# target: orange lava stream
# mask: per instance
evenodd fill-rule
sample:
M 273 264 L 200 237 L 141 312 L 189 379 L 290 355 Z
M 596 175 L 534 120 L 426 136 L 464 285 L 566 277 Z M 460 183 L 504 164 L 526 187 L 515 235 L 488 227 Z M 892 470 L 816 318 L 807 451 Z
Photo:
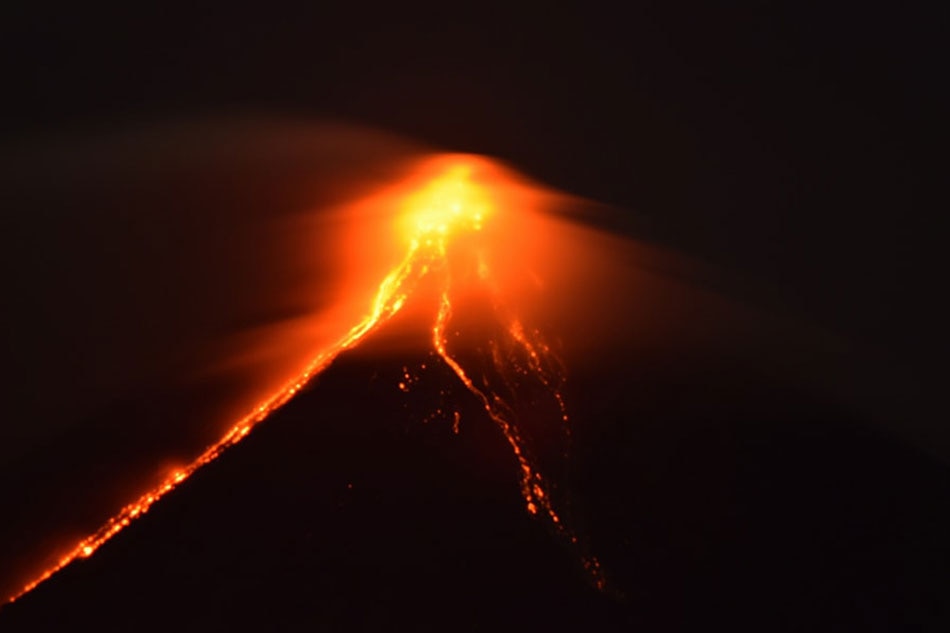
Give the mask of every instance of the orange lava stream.
M 222 438 L 210 446 L 188 465 L 174 472 L 158 485 L 124 507 L 96 531 L 78 542 L 52 566 L 26 584 L 6 602 L 16 601 L 77 559 L 87 558 L 195 472 L 244 439 L 253 428 L 289 401 L 343 352 L 353 347 L 400 311 L 419 282 L 430 274 L 439 274 L 439 307 L 431 333 L 434 350 L 479 402 L 505 436 L 518 462 L 521 475 L 520 490 L 531 515 L 545 515 L 560 536 L 575 547 L 579 547 L 578 538 L 565 524 L 551 500 L 548 483 L 532 464 L 512 406 L 486 381 L 483 387 L 477 386 L 460 363 L 448 351 L 447 329 L 452 318 L 452 286 L 447 254 L 450 238 L 460 232 L 479 232 L 491 206 L 486 202 L 486 193 L 470 181 L 470 169 L 462 163 L 452 167 L 414 197 L 410 210 L 410 242 L 406 255 L 379 285 L 369 313 L 343 337 L 317 355 L 298 377 L 289 382 L 232 425 Z M 524 355 L 524 364 L 501 357 L 495 341 L 491 341 L 495 366 L 515 362 L 514 370 L 522 374 L 530 374 L 544 385 L 560 410 L 560 422 L 566 425 L 568 417 L 560 389 L 560 364 L 538 332 L 526 332 L 519 319 L 505 315 L 496 302 L 496 315 L 503 321 L 510 344 Z M 598 588 L 604 589 L 605 583 L 597 558 L 582 555 L 582 563 Z M 487 283 L 490 273 L 484 259 L 478 261 L 478 278 Z M 460 413 L 454 412 L 454 427 L 457 431 Z
M 463 384 L 480 402 L 486 413 L 502 432 L 518 462 L 521 474 L 520 488 L 528 512 L 533 515 L 544 514 L 550 521 L 558 535 L 566 540 L 574 547 L 580 547 L 579 539 L 559 515 L 548 491 L 548 484 L 540 472 L 536 469 L 527 453 L 526 444 L 518 428 L 517 414 L 503 396 L 494 390 L 486 379 L 483 387 L 477 386 L 460 363 L 454 359 L 447 349 L 448 343 L 446 331 L 452 316 L 452 305 L 447 284 L 442 293 L 438 314 L 433 330 L 433 344 L 437 353 L 452 370 Z M 561 412 L 561 420 L 566 424 L 568 417 L 563 397 L 544 365 L 544 360 L 556 362 L 556 358 L 544 342 L 532 342 L 525 334 L 519 320 L 513 319 L 508 322 L 507 333 L 515 344 L 527 357 L 531 375 L 540 381 L 549 391 Z M 606 581 L 599 561 L 595 556 L 581 553 L 581 562 L 598 589 L 606 590 Z M 493 354 L 496 365 L 515 362 L 512 358 L 501 359 L 497 354 Z M 454 423 L 458 424 L 458 412 Z
M 319 354 L 296 379 L 285 385 L 232 425 L 222 438 L 210 446 L 188 465 L 175 471 L 161 483 L 124 507 L 95 532 L 82 539 L 53 565 L 36 578 L 25 585 L 6 602 L 11 603 L 28 593 L 78 558 L 87 558 L 134 520 L 145 514 L 153 504 L 177 487 L 197 470 L 215 460 L 227 449 L 243 440 L 253 428 L 289 401 L 315 377 L 328 367 L 339 354 L 354 346 L 378 326 L 388 320 L 400 310 L 408 296 L 405 287 L 407 279 L 418 273 L 415 249 L 411 249 L 406 258 L 380 285 L 370 314 L 336 343 Z

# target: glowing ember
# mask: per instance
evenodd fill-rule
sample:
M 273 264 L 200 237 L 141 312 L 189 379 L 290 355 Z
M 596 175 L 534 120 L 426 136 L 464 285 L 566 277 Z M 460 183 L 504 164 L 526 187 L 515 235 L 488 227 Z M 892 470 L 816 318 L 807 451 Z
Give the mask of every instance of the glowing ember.
M 484 183 L 486 160 L 452 156 L 432 161 L 439 174 L 428 178 L 422 187 L 411 181 L 412 190 L 402 196 L 400 227 L 409 245 L 402 259 L 379 284 L 368 314 L 341 338 L 318 354 L 300 375 L 253 408 L 247 415 L 233 423 L 226 433 L 188 465 L 172 472 L 166 479 L 123 508 L 94 533 L 81 540 L 54 565 L 21 588 L 8 602 L 16 600 L 77 559 L 89 556 L 187 478 L 247 436 L 253 427 L 279 409 L 345 350 L 353 347 L 400 311 L 423 279 L 431 281 L 438 291 L 438 307 L 431 330 L 434 351 L 478 401 L 506 438 L 520 467 L 520 490 L 529 513 L 547 518 L 558 535 L 575 547 L 579 541 L 556 510 L 548 484 L 533 462 L 516 414 L 516 382 L 529 378 L 542 385 L 559 412 L 555 422 L 566 430 L 568 417 L 560 386 L 564 379 L 560 363 L 538 330 L 527 328 L 504 304 L 498 289 L 501 283 L 493 267 L 488 250 L 495 242 L 477 237 L 496 215 L 505 188 L 514 186 L 489 169 L 486 176 L 496 182 Z M 481 287 L 490 296 L 491 314 L 498 322 L 497 335 L 489 341 L 494 378 L 480 373 L 478 383 L 449 349 L 455 299 L 462 293 L 472 292 L 472 286 Z M 581 556 L 596 586 L 605 587 L 597 558 Z M 414 379 L 406 367 L 398 388 L 407 392 Z M 460 412 L 452 411 L 453 430 L 458 433 Z

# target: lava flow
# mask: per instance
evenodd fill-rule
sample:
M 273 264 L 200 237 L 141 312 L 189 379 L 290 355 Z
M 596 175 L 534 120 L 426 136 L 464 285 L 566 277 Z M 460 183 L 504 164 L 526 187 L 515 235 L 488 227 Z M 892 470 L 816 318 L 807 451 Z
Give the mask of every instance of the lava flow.
M 333 344 L 323 349 L 295 379 L 287 383 L 230 426 L 226 433 L 191 462 L 123 508 L 96 531 L 78 542 L 54 564 L 8 599 L 13 603 L 75 560 L 88 557 L 202 467 L 245 438 L 253 428 L 294 397 L 341 353 L 355 346 L 399 312 L 415 294 L 433 293 L 435 314 L 430 316 L 432 350 L 476 399 L 504 435 L 519 465 L 520 489 L 528 512 L 543 517 L 564 542 L 576 550 L 596 587 L 605 588 L 599 561 L 583 552 L 578 538 L 561 514 L 550 481 L 541 473 L 524 429 L 519 394 L 531 387 L 550 402 L 543 423 L 558 425 L 552 432 L 568 435 L 568 417 L 561 388 L 564 379 L 561 363 L 539 329 L 526 326 L 516 306 L 511 305 L 512 262 L 525 257 L 526 243 L 520 237 L 502 236 L 497 227 L 506 228 L 506 215 L 509 206 L 528 204 L 524 196 L 517 193 L 526 187 L 486 159 L 452 155 L 429 159 L 400 185 L 383 196 L 392 204 L 396 199 L 398 224 L 406 243 L 403 256 L 379 284 L 367 315 Z M 471 366 L 464 352 L 451 352 L 454 341 L 463 341 L 459 318 L 474 297 L 477 308 L 492 318 L 480 347 L 487 362 Z M 520 249 L 519 253 L 509 251 L 504 245 Z

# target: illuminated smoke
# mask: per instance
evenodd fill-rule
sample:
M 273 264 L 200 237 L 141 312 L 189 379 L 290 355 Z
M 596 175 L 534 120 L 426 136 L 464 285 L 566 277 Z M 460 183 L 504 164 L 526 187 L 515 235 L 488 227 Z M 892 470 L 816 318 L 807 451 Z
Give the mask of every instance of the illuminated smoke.
M 542 331 L 529 320 L 543 294 L 545 257 L 549 266 L 556 235 L 549 220 L 542 220 L 546 206 L 559 197 L 532 185 L 487 159 L 471 156 L 441 155 L 404 162 L 398 182 L 341 209 L 350 233 L 337 256 L 364 264 L 357 274 L 367 275 L 375 265 L 366 266 L 366 252 L 390 253 L 395 245 L 404 252 L 381 278 L 365 312 L 341 337 L 324 347 L 297 376 L 272 391 L 187 466 L 175 469 L 161 482 L 124 507 L 96 531 L 78 542 L 54 563 L 14 594 L 9 601 L 17 600 L 76 559 L 88 557 L 196 471 L 245 438 L 255 426 L 285 404 L 334 361 L 339 354 L 355 346 L 414 302 L 414 315 L 431 322 L 431 346 L 504 435 L 519 465 L 521 492 L 527 511 L 548 521 L 557 535 L 577 551 L 596 586 L 605 588 L 598 560 L 587 554 L 556 503 L 556 493 L 536 461 L 519 409 L 524 408 L 518 393 L 532 385 L 539 387 L 550 401 L 546 432 L 556 436 L 569 433 L 567 406 L 561 389 L 564 378 L 563 365 Z M 486 333 L 486 357 L 472 365 L 466 342 L 472 335 L 462 323 L 487 320 L 477 330 Z M 461 418 L 459 410 L 451 412 L 456 432 Z M 424 312 L 427 305 L 436 306 L 431 314 Z

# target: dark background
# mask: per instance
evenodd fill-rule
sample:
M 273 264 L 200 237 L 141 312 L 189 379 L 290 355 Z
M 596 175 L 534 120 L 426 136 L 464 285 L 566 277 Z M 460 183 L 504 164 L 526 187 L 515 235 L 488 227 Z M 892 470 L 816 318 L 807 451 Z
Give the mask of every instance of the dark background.
M 425 498 L 426 472 L 443 472 L 442 458 L 419 450 L 404 486 L 382 487 L 381 498 L 342 523 L 322 526 L 336 553 L 308 542 L 275 555 L 269 546 L 248 550 L 238 570 L 228 567 L 229 554 L 269 527 L 211 511 L 188 514 L 187 499 L 212 498 L 198 486 L 239 489 L 240 459 L 273 463 L 264 438 L 276 446 L 296 444 L 279 438 L 306 404 L 300 403 L 259 441 L 156 511 L 139 530 L 0 617 L 30 623 L 104 622 L 136 612 L 156 594 L 162 622 L 190 630 L 201 623 L 326 625 L 340 630 L 446 624 L 463 628 L 503 627 L 507 621 L 585 626 L 591 622 L 674 631 L 716 622 L 769 630 L 940 630 L 946 600 L 946 467 L 937 355 L 940 334 L 938 256 L 925 239 L 939 207 L 927 184 L 941 74 L 935 69 L 942 16 L 911 7 L 749 3 L 719 7 L 634 3 L 620 10 L 446 4 L 436 8 L 311 5 L 302 8 L 277 6 L 111 7 L 32 5 L 3 9 L 3 137 L 12 144 L 71 133 L 96 134 L 127 120 L 251 110 L 345 119 L 390 130 L 443 148 L 494 155 L 561 189 L 628 209 L 642 235 L 699 257 L 742 278 L 759 301 L 836 334 L 896 393 L 882 429 L 826 402 L 811 401 L 787 385 L 748 385 L 751 375 L 719 377 L 721 388 L 710 387 L 697 368 L 644 372 L 632 367 L 585 377 L 596 393 L 623 392 L 644 373 L 654 395 L 635 406 L 620 396 L 580 407 L 603 421 L 600 434 L 579 445 L 579 497 L 589 499 L 592 540 L 612 555 L 628 599 L 617 602 L 592 593 L 544 538 L 542 528 L 522 517 L 499 476 L 481 514 L 437 491 Z M 284 512 L 266 484 L 232 503 L 250 515 Z M 191 523 L 196 531 L 159 555 L 133 544 L 162 542 L 158 525 Z M 326 445 L 350 446 L 349 426 L 328 424 Z M 192 560 L 209 561 L 199 577 L 168 594 L 168 585 L 188 576 Z M 217 552 L 211 536 L 232 523 L 242 531 Z M 440 515 L 456 521 L 428 535 L 420 525 Z M 472 488 L 459 499 L 479 494 L 469 474 L 458 472 L 452 481 Z M 122 547 L 151 559 L 130 571 Z M 404 535 L 377 516 L 398 513 Z M 329 468 L 318 480 L 331 487 L 341 470 Z M 349 464 L 373 460 L 355 449 Z M 905 426 L 917 429 L 906 444 L 899 430 Z M 630 418 L 655 420 L 630 430 Z M 376 420 L 375 411 L 347 415 Z M 483 535 L 502 534 L 491 548 Z M 274 490 L 288 484 L 275 474 Z

